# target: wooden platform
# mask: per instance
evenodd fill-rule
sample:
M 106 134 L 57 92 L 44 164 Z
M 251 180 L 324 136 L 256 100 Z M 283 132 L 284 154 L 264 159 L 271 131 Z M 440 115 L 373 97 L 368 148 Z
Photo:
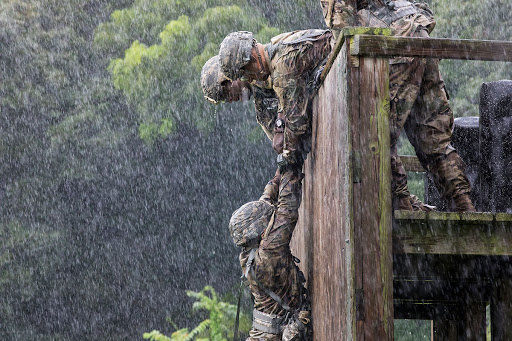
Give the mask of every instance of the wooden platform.
M 435 334 L 434 340 L 486 340 L 486 316 L 487 310 L 492 316 L 493 340 L 510 340 L 510 327 L 508 321 L 512 321 L 511 309 L 512 247 L 512 215 L 501 213 L 456 213 L 395 211 L 393 223 L 393 285 L 394 315 L 395 319 L 421 319 L 432 320 Z
M 505 256 L 512 255 L 512 214 L 498 213 L 469 213 L 423 212 L 395 211 L 393 225 L 393 254 L 447 254 L 499 256 Z
M 384 29 L 350 28 L 342 31 L 340 39 L 322 75 L 325 80 L 313 105 L 313 128 L 312 149 L 304 165 L 303 199 L 292 243 L 292 252 L 302 260 L 300 266 L 306 276 L 312 300 L 313 341 L 394 341 L 394 319 L 411 318 L 433 320 L 434 340 L 485 340 L 485 322 L 487 306 L 492 317 L 492 341 L 512 341 L 512 232 L 511 215 L 479 213 L 475 214 L 392 212 L 389 132 L 389 57 L 398 55 L 469 59 L 512 61 L 512 43 L 387 37 L 391 33 Z M 412 158 L 406 161 L 419 170 L 418 162 Z

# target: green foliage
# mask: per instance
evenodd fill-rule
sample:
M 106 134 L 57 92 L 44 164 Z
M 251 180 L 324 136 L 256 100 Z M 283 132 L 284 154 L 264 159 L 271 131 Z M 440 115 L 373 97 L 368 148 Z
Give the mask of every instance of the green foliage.
M 200 73 L 203 63 L 218 51 L 218 46 L 225 35 L 232 31 L 243 29 L 255 32 L 259 40 L 265 41 L 280 31 L 269 27 L 259 12 L 249 8 L 247 2 L 239 1 L 175 2 L 166 2 L 167 6 L 160 1 L 136 1 L 130 9 L 115 12 L 110 23 L 99 27 L 96 34 L 96 42 L 100 45 L 106 45 L 107 33 L 113 30 L 129 31 L 131 36 L 135 38 L 139 36 L 124 53 L 124 58 L 112 59 L 109 69 L 112 74 L 115 87 L 123 92 L 128 102 L 140 116 L 141 126 L 138 134 L 144 141 L 151 144 L 176 130 L 168 128 L 185 124 L 192 125 L 204 131 L 210 131 L 215 121 L 213 107 L 204 101 L 199 84 Z M 161 19 L 162 6 L 165 7 L 166 18 L 171 19 L 158 35 L 154 34 L 154 28 Z M 150 37 L 141 21 L 153 24 L 150 30 L 156 37 Z M 155 42 L 157 35 L 159 39 L 158 43 L 148 46 L 144 42 Z M 138 31 L 147 33 L 144 36 Z M 142 21 L 141 16 L 148 19 Z M 132 13 L 142 14 L 137 16 Z
M 505 0 L 485 0 L 481 1 L 467 0 L 454 1 L 448 0 L 433 0 L 433 8 L 437 23 L 433 36 L 448 38 L 465 39 L 512 40 L 512 26 L 507 24 L 509 14 L 512 10 L 512 2 Z M 507 63 L 474 61 L 444 60 L 440 66 L 450 97 L 451 104 L 456 117 L 463 116 L 478 116 L 479 91 L 482 83 L 506 79 L 512 79 L 512 70 Z
M 431 322 L 424 320 L 395 320 L 394 325 L 394 340 L 399 341 L 431 341 Z
M 226 341 L 234 336 L 231 334 L 234 329 L 234 323 L 237 307 L 234 305 L 220 300 L 215 290 L 211 286 L 207 286 L 199 292 L 187 291 L 187 295 L 196 299 L 196 301 L 193 305 L 193 310 L 204 310 L 209 312 L 209 319 L 204 320 L 196 327 L 190 331 L 186 328 L 180 329 L 171 334 L 170 338 L 155 330 L 149 333 L 144 333 L 143 338 L 152 341 Z M 240 323 L 240 330 L 249 330 L 250 322 L 245 314 L 241 314 Z

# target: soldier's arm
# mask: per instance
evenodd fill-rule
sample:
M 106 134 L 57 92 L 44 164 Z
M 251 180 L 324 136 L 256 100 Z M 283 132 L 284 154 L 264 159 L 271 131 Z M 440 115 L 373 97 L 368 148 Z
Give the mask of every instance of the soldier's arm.
M 275 175 L 267 184 L 264 189 L 263 194 L 260 198 L 259 200 L 267 201 L 268 202 L 273 205 L 277 205 L 277 203 L 279 192 L 279 188 L 281 176 L 279 170 L 280 169 L 277 169 Z
M 306 83 L 300 79 L 298 80 L 292 80 L 287 82 L 287 86 L 276 90 L 279 100 L 279 104 L 278 117 L 284 121 L 284 132 L 282 148 L 283 157 L 288 163 L 293 164 L 302 163 L 300 149 L 302 135 L 308 131 L 310 124 L 309 118 L 307 114 L 308 95 L 306 89 Z

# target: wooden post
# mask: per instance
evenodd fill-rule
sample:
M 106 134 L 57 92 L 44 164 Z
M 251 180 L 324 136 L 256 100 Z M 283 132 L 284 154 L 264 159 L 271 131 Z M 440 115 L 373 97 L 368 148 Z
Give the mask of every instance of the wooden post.
M 299 220 L 292 243 L 292 251 L 305 261 L 301 266 L 306 275 L 312 300 L 313 334 L 315 341 L 334 340 L 393 340 L 392 262 L 389 139 L 389 67 L 387 58 L 359 58 L 350 56 L 350 39 L 347 39 L 336 59 L 314 103 L 312 150 L 305 164 L 304 171 L 306 175 L 303 186 L 303 201 L 300 209 Z
M 496 280 L 495 287 L 491 303 L 491 335 L 492 341 L 505 341 L 512 340 L 512 279 L 506 278 L 500 280 Z
M 358 318 L 357 327 L 357 340 L 393 340 L 392 254 L 391 233 L 391 199 L 389 111 L 389 62 L 387 58 L 361 58 L 354 60 L 350 72 L 360 80 L 357 88 L 352 81 L 350 89 L 351 101 L 359 101 L 359 110 L 351 112 L 353 153 L 360 161 L 360 182 L 354 184 L 354 196 L 359 198 L 353 205 L 353 226 L 357 231 L 355 241 L 356 248 L 355 257 L 357 257 L 355 272 L 356 278 L 363 279 L 356 288 L 356 304 L 363 311 L 357 311 Z

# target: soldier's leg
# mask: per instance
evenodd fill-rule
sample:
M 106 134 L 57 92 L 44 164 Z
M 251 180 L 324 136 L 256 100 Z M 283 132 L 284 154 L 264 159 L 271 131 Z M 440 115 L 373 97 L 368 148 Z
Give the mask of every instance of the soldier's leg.
M 280 331 L 275 330 L 271 333 L 262 326 L 266 323 L 259 323 L 258 319 L 265 321 L 270 321 L 283 318 L 297 310 L 301 304 L 301 276 L 292 256 L 289 245 L 298 217 L 298 210 L 301 199 L 301 184 L 303 176 L 299 167 L 285 171 L 281 174 L 277 209 L 272 226 L 266 232 L 255 255 L 253 267 L 253 272 L 249 272 L 249 285 L 254 297 L 254 307 L 256 311 L 253 320 L 253 327 L 250 332 L 251 340 L 273 340 L 277 337 L 281 338 Z M 242 269 L 247 262 L 248 252 L 241 254 Z M 272 295 L 278 296 L 280 302 L 275 300 Z
M 407 174 L 398 155 L 397 149 L 397 145 L 400 134 L 403 127 L 419 94 L 422 79 L 425 68 L 425 60 L 416 58 L 412 62 L 408 63 L 392 64 L 390 67 L 390 145 L 392 181 L 393 205 L 394 209 L 414 210 L 411 204 L 411 197 L 407 183 Z
M 454 199 L 457 211 L 475 211 L 474 207 L 469 199 L 470 185 L 464 170 L 464 164 L 461 158 L 450 144 L 453 126 L 453 113 L 449 105 L 443 81 L 438 68 L 438 60 L 428 58 L 420 95 L 405 126 L 409 139 L 415 148 L 419 159 L 423 166 L 433 175 L 434 181 L 440 192 L 445 198 Z
M 278 195 L 279 191 L 280 176 L 279 169 L 277 169 L 275 174 L 273 178 L 269 181 L 265 187 L 262 195 L 259 200 L 267 201 L 268 202 L 273 205 L 277 204 Z

